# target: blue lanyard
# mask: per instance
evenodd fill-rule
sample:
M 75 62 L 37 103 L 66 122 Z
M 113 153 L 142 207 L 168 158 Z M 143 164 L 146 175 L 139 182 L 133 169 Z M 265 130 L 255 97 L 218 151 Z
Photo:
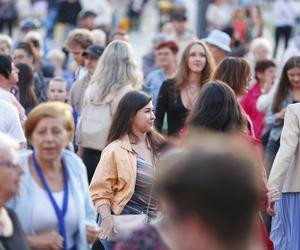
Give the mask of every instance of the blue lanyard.
M 34 165 L 35 168 L 44 187 L 49 197 L 56 214 L 58 221 L 59 227 L 59 231 L 60 235 L 64 238 L 63 249 L 63 250 L 67 250 L 67 244 L 66 239 L 67 241 L 66 234 L 66 229 L 65 222 L 64 218 L 67 211 L 68 203 L 68 191 L 69 193 L 68 186 L 68 173 L 63 161 L 61 161 L 62 166 L 64 171 L 64 187 L 63 202 L 62 209 L 60 209 L 54 198 L 50 189 L 43 174 L 42 170 L 37 161 L 35 155 L 33 151 L 32 157 Z

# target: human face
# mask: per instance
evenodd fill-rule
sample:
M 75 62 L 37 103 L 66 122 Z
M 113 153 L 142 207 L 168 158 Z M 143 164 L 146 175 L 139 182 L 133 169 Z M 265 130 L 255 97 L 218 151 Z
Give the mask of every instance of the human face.
M 300 88 L 300 67 L 294 67 L 287 71 L 288 80 L 289 80 L 292 87 L 295 88 Z
M 0 54 L 6 55 L 10 56 L 11 55 L 11 51 L 9 47 L 7 46 L 6 42 L 2 42 L 1 44 L 0 42 Z
M 153 129 L 154 125 L 155 117 L 154 112 L 154 108 L 151 100 L 148 104 L 139 110 L 138 111 L 135 116 L 133 122 L 133 131 L 136 131 L 140 133 L 145 133 L 149 132 Z
M 261 46 L 257 48 L 253 51 L 253 54 L 255 62 L 256 62 L 268 59 L 268 56 L 269 52 L 267 48 L 263 46 Z
M 87 70 L 92 73 L 92 71 L 93 73 L 97 65 L 98 59 L 95 58 L 90 56 L 86 56 L 84 62 L 84 64 Z
M 2 195 L 1 199 L 3 199 L 7 201 L 18 193 L 19 189 L 20 177 L 22 176 L 23 172 L 22 168 L 21 168 L 17 152 L 14 150 L 10 149 L 0 154 L 1 155 L 0 160 L 0 191 Z
M 82 54 L 84 51 L 84 49 L 80 46 L 77 45 L 70 49 L 70 53 L 72 54 L 73 58 L 78 65 L 82 65 L 84 61 L 84 56 L 83 58 Z
M 276 76 L 276 68 L 274 67 L 271 67 L 267 68 L 264 72 L 258 73 L 257 74 L 257 78 L 258 78 L 260 83 L 264 84 L 267 83 L 271 84 L 274 83 Z
M 71 134 L 67 130 L 64 123 L 64 119 L 61 117 L 45 117 L 40 120 L 37 124 L 29 140 L 29 141 L 34 148 L 37 158 L 43 161 L 50 162 L 56 161 L 60 159 L 61 155 L 63 149 L 67 146 L 71 139 Z
M 206 64 L 206 54 L 204 48 L 200 44 L 196 44 L 191 47 L 188 58 L 188 67 L 190 71 L 190 72 L 197 73 L 201 73 L 204 68 Z
M 47 94 L 49 102 L 50 101 L 56 101 L 65 102 L 67 97 L 67 89 L 66 82 L 61 81 L 57 81 L 53 80 L 54 81 L 50 81 Z
M 12 63 L 12 70 L 10 75 L 9 76 L 9 83 L 11 86 L 15 84 L 19 81 L 19 69 L 14 65 L 16 64 Z
M 31 66 L 33 65 L 33 58 L 27 54 L 25 50 L 21 49 L 16 49 L 14 53 L 14 58 L 13 56 L 14 63 L 23 63 L 28 65 Z
M 162 68 L 167 67 L 168 67 L 173 64 L 176 60 L 176 55 L 172 52 L 170 48 L 166 47 L 159 49 L 155 51 L 156 61 L 158 66 Z
M 172 20 L 173 27 L 175 31 L 177 34 L 178 35 L 183 35 L 185 33 L 186 27 L 186 21 L 184 20 L 174 20 L 173 22 Z

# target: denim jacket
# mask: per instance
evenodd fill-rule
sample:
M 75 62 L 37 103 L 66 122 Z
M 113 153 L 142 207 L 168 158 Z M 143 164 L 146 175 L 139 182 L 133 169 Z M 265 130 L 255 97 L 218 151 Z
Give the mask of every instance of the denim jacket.
M 91 201 L 88 186 L 87 176 L 85 167 L 80 158 L 73 153 L 67 150 L 63 150 L 62 158 L 68 170 L 70 185 L 70 193 L 71 191 L 77 208 L 78 216 L 78 233 L 75 240 L 77 249 L 83 250 L 90 249 L 87 241 L 86 232 L 86 222 L 95 223 L 96 219 L 96 212 Z M 25 150 L 20 153 L 20 159 L 24 172 L 24 174 L 21 179 L 20 189 L 18 194 L 8 202 L 7 207 L 8 207 L 14 210 L 20 220 L 24 230 L 25 234 L 34 235 L 38 233 L 34 231 L 34 229 L 31 222 L 33 214 L 32 214 L 34 202 L 37 202 L 32 194 L 34 193 L 33 188 L 36 186 L 32 184 L 34 180 L 31 173 L 28 159 L 32 152 L 33 151 Z
M 277 113 L 272 112 L 271 107 L 272 109 L 272 105 L 271 104 L 268 108 L 268 110 L 265 119 L 265 125 L 271 129 L 269 140 L 271 140 L 278 141 L 280 138 L 283 126 L 283 120 L 278 120 L 275 118 L 275 114 Z M 293 98 L 291 92 L 288 92 L 288 94 L 283 101 L 281 105 L 281 109 L 284 108 L 286 108 L 288 105 L 293 103 Z

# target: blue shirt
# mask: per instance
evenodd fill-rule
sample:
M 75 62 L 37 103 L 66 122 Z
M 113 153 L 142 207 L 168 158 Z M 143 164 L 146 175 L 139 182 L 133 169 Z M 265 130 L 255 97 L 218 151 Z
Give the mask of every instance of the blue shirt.
M 77 206 L 78 217 L 78 234 L 75 239 L 77 249 L 90 249 L 88 245 L 86 234 L 86 223 L 96 223 L 96 212 L 91 200 L 89 192 L 87 175 L 85 166 L 79 157 L 73 153 L 67 150 L 63 150 L 62 157 L 68 171 L 69 177 L 70 191 L 74 197 L 74 201 Z M 33 194 L 35 185 L 33 185 L 34 180 L 31 173 L 28 159 L 32 152 L 28 150 L 23 150 L 20 154 L 20 161 L 24 171 L 24 174 L 21 179 L 20 189 L 18 194 L 8 202 L 7 207 L 11 208 L 18 215 L 25 233 L 29 235 L 35 235 L 38 233 L 35 232 L 31 222 L 32 220 L 33 203 L 37 202 Z
M 145 85 L 143 86 L 143 90 L 148 93 L 152 95 L 154 108 L 156 108 L 157 100 L 159 91 L 162 84 L 167 78 L 167 77 L 162 69 L 157 69 L 153 71 L 152 71 L 147 77 L 145 81 Z

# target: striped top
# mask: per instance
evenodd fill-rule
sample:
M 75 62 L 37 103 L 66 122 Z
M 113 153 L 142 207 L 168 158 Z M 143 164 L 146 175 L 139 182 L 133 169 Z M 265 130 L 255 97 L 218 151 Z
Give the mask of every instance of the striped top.
M 158 207 L 158 200 L 156 200 L 151 189 L 153 188 L 154 178 L 154 168 L 151 164 L 147 162 L 141 157 L 137 154 L 137 175 L 135 188 L 134 193 L 130 200 L 126 205 L 123 210 L 122 214 L 138 214 L 147 213 L 147 208 L 149 203 L 149 211 L 147 216 L 151 219 L 155 218 L 157 213 Z M 151 194 L 151 198 L 150 203 L 149 202 L 150 196 Z

